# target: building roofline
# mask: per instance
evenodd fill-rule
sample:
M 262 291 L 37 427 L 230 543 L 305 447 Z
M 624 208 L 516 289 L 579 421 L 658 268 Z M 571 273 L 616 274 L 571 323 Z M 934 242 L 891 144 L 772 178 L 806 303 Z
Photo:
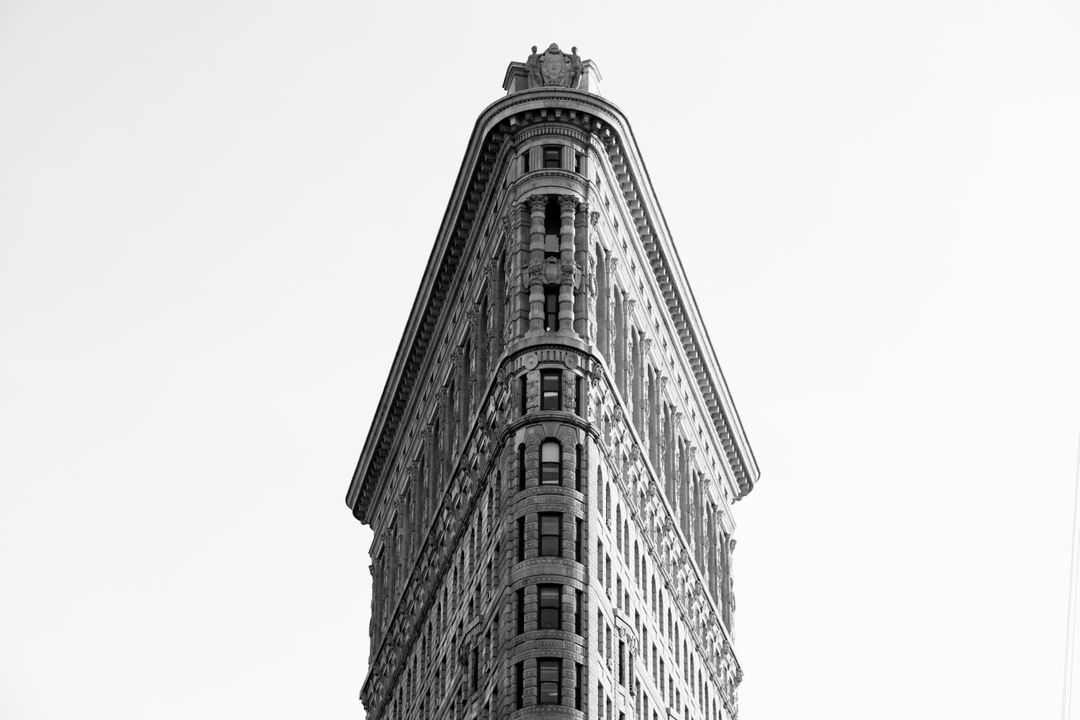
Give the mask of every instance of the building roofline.
M 663 272 L 671 274 L 674 309 L 688 315 L 680 330 L 684 345 L 696 350 L 698 383 L 708 403 L 715 392 L 713 419 L 729 463 L 738 479 L 741 498 L 753 488 L 759 471 L 674 244 L 629 123 L 617 105 L 598 95 L 576 89 L 543 87 L 513 92 L 491 103 L 477 118 L 407 322 L 346 495 L 346 502 L 357 519 L 367 522 L 367 506 L 374 495 L 372 465 L 386 449 L 388 432 L 392 434 L 397 427 L 388 427 L 394 407 L 407 404 L 412 384 L 402 383 L 417 345 L 418 335 L 423 327 L 437 324 L 439 310 L 432 307 L 433 294 L 441 282 L 449 284 L 456 270 L 456 260 L 447 265 L 455 236 L 463 244 L 472 232 L 472 220 L 464 213 L 466 201 L 474 194 L 481 194 L 488 178 L 483 176 L 479 162 L 486 150 L 499 146 L 521 114 L 563 111 L 581 115 L 609 148 L 613 142 L 627 156 L 632 192 L 644 200 L 645 209 L 638 221 L 656 241 L 651 255 L 656 256 Z M 386 468 L 380 465 L 374 471 L 380 475 Z

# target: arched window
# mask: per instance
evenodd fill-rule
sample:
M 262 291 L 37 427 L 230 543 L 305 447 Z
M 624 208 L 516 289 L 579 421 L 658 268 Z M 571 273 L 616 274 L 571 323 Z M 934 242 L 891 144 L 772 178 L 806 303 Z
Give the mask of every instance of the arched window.
M 541 444 L 540 461 L 540 485 L 557 485 L 561 484 L 561 447 L 558 441 L 554 440 L 546 440 Z

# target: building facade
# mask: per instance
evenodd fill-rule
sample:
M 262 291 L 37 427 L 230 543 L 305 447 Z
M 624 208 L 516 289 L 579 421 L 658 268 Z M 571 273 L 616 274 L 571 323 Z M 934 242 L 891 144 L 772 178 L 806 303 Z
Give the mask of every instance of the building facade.
M 373 529 L 369 672 L 360 695 L 370 720 L 548 718 L 724 720 L 737 717 L 737 687 L 743 674 L 733 648 L 732 504 L 753 489 L 758 471 L 625 116 L 600 95 L 597 66 L 553 45 L 506 70 L 503 97 L 484 110 L 475 126 L 452 196 L 346 499 L 354 515 Z

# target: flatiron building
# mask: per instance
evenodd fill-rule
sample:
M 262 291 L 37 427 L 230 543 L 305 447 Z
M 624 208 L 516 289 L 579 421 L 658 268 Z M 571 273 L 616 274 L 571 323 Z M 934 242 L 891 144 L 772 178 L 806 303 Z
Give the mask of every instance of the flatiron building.
M 743 673 L 733 645 L 733 504 L 752 490 L 759 472 L 625 115 L 600 94 L 597 66 L 553 45 L 506 69 L 503 97 L 484 109 L 475 125 L 424 275 L 346 497 L 354 517 L 373 528 L 370 666 L 360 695 L 370 720 L 544 718 L 726 720 L 738 717 L 737 689 Z

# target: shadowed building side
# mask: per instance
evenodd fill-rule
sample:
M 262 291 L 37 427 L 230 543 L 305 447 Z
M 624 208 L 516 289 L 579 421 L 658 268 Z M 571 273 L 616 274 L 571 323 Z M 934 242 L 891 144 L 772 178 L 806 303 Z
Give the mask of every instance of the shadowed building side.
M 732 556 L 734 523 L 731 505 L 751 491 L 759 474 L 625 117 L 599 93 L 600 74 L 593 63 L 553 45 L 506 69 L 505 96 L 485 109 L 478 120 L 347 496 L 352 513 L 374 530 L 370 667 L 361 695 L 370 719 L 547 717 L 724 719 L 737 717 L 736 689 L 742 674 L 733 646 Z

